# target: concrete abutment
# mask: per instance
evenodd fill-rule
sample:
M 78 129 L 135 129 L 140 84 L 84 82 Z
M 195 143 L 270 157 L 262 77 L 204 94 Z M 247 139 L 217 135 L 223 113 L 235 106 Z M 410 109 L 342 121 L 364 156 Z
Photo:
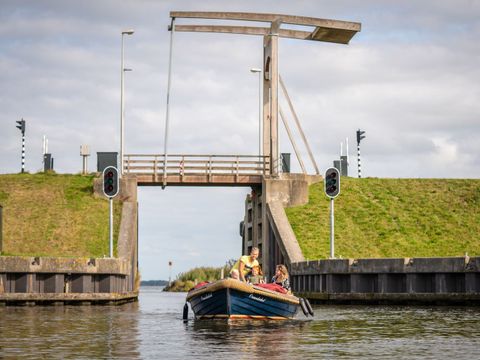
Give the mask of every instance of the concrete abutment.
M 480 305 L 480 257 L 411 258 L 341 259 L 306 261 L 303 255 L 285 212 L 286 207 L 302 205 L 308 202 L 308 186 L 323 179 L 319 176 L 312 176 L 297 174 L 282 174 L 277 178 L 264 178 L 262 186 L 255 188 L 245 201 L 245 210 L 243 238 L 243 252 L 247 254 L 254 245 L 260 248 L 262 268 L 268 280 L 273 275 L 276 264 L 286 264 L 290 272 L 292 288 L 295 294 L 320 303 L 412 304 L 457 304 Z
M 139 285 L 138 262 L 138 224 L 137 185 L 136 178 L 132 176 L 126 176 L 121 179 L 119 198 L 122 202 L 122 214 L 117 246 L 117 258 L 68 258 L 44 257 L 0 256 L 0 304 L 13 305 L 24 305 L 47 304 L 55 305 L 72 304 L 119 304 L 130 301 L 135 301 L 138 297 Z M 94 185 L 95 195 L 103 197 L 101 190 L 101 179 L 96 179 Z

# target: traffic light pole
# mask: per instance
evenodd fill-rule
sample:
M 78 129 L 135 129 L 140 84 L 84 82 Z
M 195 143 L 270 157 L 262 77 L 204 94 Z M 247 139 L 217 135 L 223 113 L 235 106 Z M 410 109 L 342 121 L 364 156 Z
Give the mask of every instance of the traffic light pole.
M 19 121 L 16 121 L 17 124 L 19 124 L 15 126 L 21 131 L 22 135 L 22 158 L 21 173 L 24 173 L 25 171 L 25 134 L 26 126 L 26 122 L 23 118 Z
M 334 251 L 334 198 L 331 198 L 330 201 L 330 258 L 333 259 L 335 258 Z
M 113 258 L 113 199 L 111 196 L 109 199 L 109 248 L 110 258 Z
M 339 170 L 333 167 L 326 170 L 324 178 L 324 187 L 325 193 L 330 199 L 330 259 L 335 259 L 334 248 L 334 198 L 339 195 L 340 191 L 340 174 Z
M 113 198 L 118 195 L 120 186 L 119 181 L 119 174 L 117 169 L 113 166 L 109 166 L 104 169 L 102 179 L 103 177 L 103 192 L 105 196 L 109 199 L 109 248 L 110 258 L 113 258 Z

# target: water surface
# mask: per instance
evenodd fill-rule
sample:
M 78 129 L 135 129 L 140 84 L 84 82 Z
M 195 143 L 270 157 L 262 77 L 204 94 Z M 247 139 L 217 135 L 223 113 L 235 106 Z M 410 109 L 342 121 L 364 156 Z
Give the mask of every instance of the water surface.
M 185 293 L 163 293 L 160 288 L 141 288 L 140 302 L 118 306 L 94 306 L 0 307 L 0 359 L 184 359 L 234 359 L 297 359 L 332 358 L 356 359 L 360 357 L 382 359 L 388 358 L 459 359 L 480 359 L 480 308 L 456 307 L 320 306 L 316 306 L 314 320 L 306 320 L 302 314 L 295 321 L 241 321 L 209 320 L 195 321 L 191 312 L 188 323 L 182 322 L 182 310 L 185 299 Z

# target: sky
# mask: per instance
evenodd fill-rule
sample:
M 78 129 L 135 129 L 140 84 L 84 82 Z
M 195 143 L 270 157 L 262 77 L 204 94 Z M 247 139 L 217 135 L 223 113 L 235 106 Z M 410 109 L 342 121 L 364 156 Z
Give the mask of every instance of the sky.
M 340 143 L 349 138 L 350 174 L 356 175 L 356 129 L 364 129 L 366 137 L 361 144 L 363 177 L 442 178 L 480 178 L 480 0 L 442 1 L 320 1 L 141 1 L 28 1 L 0 0 L 0 173 L 19 173 L 21 160 L 21 137 L 14 121 L 26 119 L 26 170 L 34 173 L 42 169 L 42 137 L 47 136 L 58 173 L 78 173 L 81 169 L 80 144 L 89 144 L 92 155 L 89 160 L 90 172 L 96 169 L 96 151 L 119 151 L 120 115 L 120 58 L 121 30 L 133 28 L 136 34 L 125 38 L 125 66 L 134 70 L 125 74 L 125 153 L 163 153 L 169 44 L 169 12 L 174 10 L 267 12 L 360 22 L 363 29 L 346 45 L 286 39 L 279 39 L 280 71 L 322 173 L 339 157 Z M 218 34 L 176 33 L 174 43 L 169 152 L 197 154 L 258 154 L 258 75 L 249 72 L 251 67 L 262 67 L 262 37 Z M 139 253 L 142 279 L 167 279 L 169 275 L 168 260 L 173 262 L 172 277 L 195 266 L 219 266 L 240 255 L 241 247 L 238 225 L 244 214 L 244 200 L 249 188 L 168 188 L 139 188 L 140 226 Z M 280 151 L 294 154 L 284 129 L 280 129 Z M 305 147 L 300 148 L 309 173 L 313 172 Z M 292 157 L 293 172 L 300 169 Z M 178 20 L 178 24 L 191 24 L 195 21 Z

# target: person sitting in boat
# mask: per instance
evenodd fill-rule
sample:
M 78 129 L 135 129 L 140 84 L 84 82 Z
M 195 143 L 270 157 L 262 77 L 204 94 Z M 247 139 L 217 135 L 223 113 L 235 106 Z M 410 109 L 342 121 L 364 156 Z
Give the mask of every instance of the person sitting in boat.
M 233 270 L 230 273 L 230 277 L 233 279 L 239 280 L 239 271 L 235 269 L 231 269 Z
M 281 286 L 289 292 L 291 291 L 290 287 L 289 276 L 288 271 L 285 265 L 281 264 L 280 264 L 276 266 L 276 270 L 275 274 L 272 278 L 272 283 L 274 283 Z
M 240 258 L 234 265 L 230 273 L 231 275 L 233 270 L 237 270 L 239 273 L 239 280 L 246 282 L 246 277 L 250 274 L 253 267 L 255 266 L 259 266 L 257 259 L 259 255 L 259 250 L 256 246 L 251 249 L 250 255 L 245 255 Z
M 263 276 L 263 274 L 260 266 L 258 265 L 259 266 L 254 266 L 252 269 L 251 274 L 246 277 L 248 283 L 252 284 L 253 285 L 263 283 L 261 284 L 265 283 Z

